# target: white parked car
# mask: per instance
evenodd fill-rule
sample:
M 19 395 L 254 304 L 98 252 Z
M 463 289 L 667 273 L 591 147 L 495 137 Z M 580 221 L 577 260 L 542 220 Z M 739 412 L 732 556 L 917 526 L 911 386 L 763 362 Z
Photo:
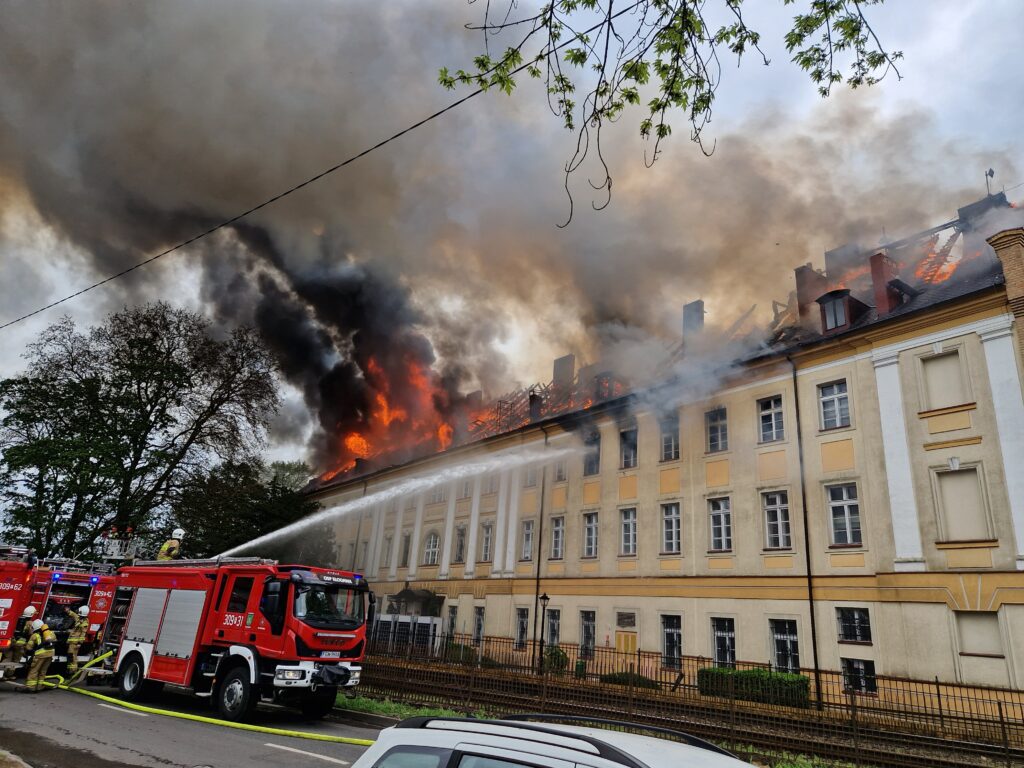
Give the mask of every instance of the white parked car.
M 382 731 L 377 741 L 354 763 L 353 768 L 738 768 L 747 764 L 710 742 L 678 732 L 613 721 L 558 716 L 524 715 L 501 720 L 415 717 Z

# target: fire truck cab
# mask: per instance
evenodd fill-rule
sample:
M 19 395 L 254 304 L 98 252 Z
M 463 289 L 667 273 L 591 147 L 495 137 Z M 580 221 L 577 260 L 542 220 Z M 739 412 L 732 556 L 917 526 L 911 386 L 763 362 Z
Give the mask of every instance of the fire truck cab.
M 106 637 L 107 647 L 116 651 L 114 665 L 122 697 L 131 700 L 157 692 L 165 683 L 190 689 L 195 695 L 211 699 L 224 719 L 243 720 L 261 699 L 296 705 L 309 717 L 321 717 L 331 710 L 339 688 L 358 684 L 365 650 L 366 625 L 372 609 L 372 595 L 364 578 L 354 573 L 297 565 L 282 565 L 260 558 L 222 558 L 218 559 L 141 563 L 119 569 L 114 606 Z
M 70 559 L 30 559 L 27 548 L 15 546 L 1 546 L 0 551 L 0 649 L 7 649 L 14 641 L 21 615 L 27 606 L 35 606 L 38 615 L 59 637 L 54 659 L 55 663 L 67 662 L 67 632 L 75 620 L 68 614 L 84 606 L 88 606 L 90 625 L 86 643 L 91 642 L 102 632 L 113 600 L 115 579 L 113 565 L 86 563 Z M 80 656 L 78 661 L 85 661 L 88 657 Z

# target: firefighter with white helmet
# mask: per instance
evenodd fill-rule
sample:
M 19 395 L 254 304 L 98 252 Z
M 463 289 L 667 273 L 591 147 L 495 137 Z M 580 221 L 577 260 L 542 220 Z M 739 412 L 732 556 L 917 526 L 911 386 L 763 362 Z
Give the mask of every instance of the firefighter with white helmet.
M 159 561 L 168 561 L 180 558 L 180 553 L 181 541 L 185 535 L 185 531 L 179 527 L 174 529 L 171 535 L 171 538 L 164 542 L 159 551 L 156 559 Z
M 27 606 L 17 622 L 15 632 L 11 646 L 3 651 L 2 661 L 20 663 L 24 653 L 27 642 L 31 634 L 30 622 L 38 612 L 34 606 Z M 5 679 L 13 679 L 16 674 L 15 667 L 4 670 L 3 675 Z
M 30 625 L 32 632 L 25 647 L 25 652 L 31 656 L 25 691 L 32 693 L 37 693 L 43 690 L 45 677 L 54 655 L 54 650 L 57 640 L 56 634 L 40 619 L 34 619 Z
M 72 618 L 73 623 L 68 633 L 67 644 L 67 670 L 70 676 L 78 671 L 78 656 L 80 648 L 86 641 L 89 625 L 89 606 L 82 605 L 77 612 L 65 607 L 65 612 Z

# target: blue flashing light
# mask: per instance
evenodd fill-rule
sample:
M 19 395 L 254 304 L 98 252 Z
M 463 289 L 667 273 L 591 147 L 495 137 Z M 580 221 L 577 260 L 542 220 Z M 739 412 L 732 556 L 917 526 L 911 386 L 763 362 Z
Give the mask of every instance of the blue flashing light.
M 62 575 L 62 574 L 58 572 L 54 572 L 52 576 L 52 580 L 55 581 L 59 581 Z
M 98 583 L 99 581 L 99 577 L 94 575 L 90 577 L 90 583 L 94 585 Z
M 354 578 L 356 579 L 360 579 L 363 578 L 361 574 L 354 574 Z

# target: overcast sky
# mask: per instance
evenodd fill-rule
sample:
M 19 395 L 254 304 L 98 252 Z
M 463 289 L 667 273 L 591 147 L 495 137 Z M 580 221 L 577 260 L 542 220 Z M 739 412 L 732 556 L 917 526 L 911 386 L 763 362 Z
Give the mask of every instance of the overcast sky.
M 891 76 L 878 86 L 821 100 L 806 75 L 789 62 L 781 40 L 794 9 L 779 2 L 749 2 L 748 21 L 762 32 L 769 68 L 750 55 L 739 69 L 727 63 L 708 138 L 717 143 L 709 159 L 687 141 L 681 124 L 653 169 L 645 168 L 636 112 L 605 133 L 616 191 L 607 211 L 593 212 L 586 184 L 577 185 L 577 217 L 561 230 L 567 207 L 561 172 L 573 139 L 547 110 L 537 83 L 525 83 L 511 99 L 495 92 L 475 100 L 256 219 L 305 276 L 335 259 L 377 268 L 408 293 L 414 324 L 429 338 L 440 361 L 464 360 L 465 384 L 489 391 L 550 378 L 550 359 L 570 350 L 585 358 L 618 333 L 670 336 L 678 329 L 682 303 L 704 297 L 710 322 L 729 323 L 755 302 L 762 313 L 791 288 L 792 268 L 849 239 L 886 234 L 895 237 L 952 218 L 956 207 L 984 195 L 983 171 L 991 166 L 1012 200 L 1024 200 L 1024 167 L 1024 49 L 1018 0 L 891 2 L 871 12 L 875 29 L 890 50 L 903 50 L 902 81 Z M 233 213 L 375 142 L 454 98 L 435 83 L 438 67 L 466 65 L 481 41 L 461 25 L 478 19 L 479 6 L 456 2 L 203 2 L 32 2 L 5 2 L 0 54 L 0 323 L 26 313 L 215 220 Z M 233 282 L 230 242 L 176 254 L 138 274 L 0 332 L 0 377 L 18 373 L 25 345 L 63 312 L 86 325 L 125 303 L 159 297 L 236 321 L 248 294 Z M 275 437 L 275 456 L 299 456 L 310 428 L 298 390 L 290 391 L 287 423 Z

